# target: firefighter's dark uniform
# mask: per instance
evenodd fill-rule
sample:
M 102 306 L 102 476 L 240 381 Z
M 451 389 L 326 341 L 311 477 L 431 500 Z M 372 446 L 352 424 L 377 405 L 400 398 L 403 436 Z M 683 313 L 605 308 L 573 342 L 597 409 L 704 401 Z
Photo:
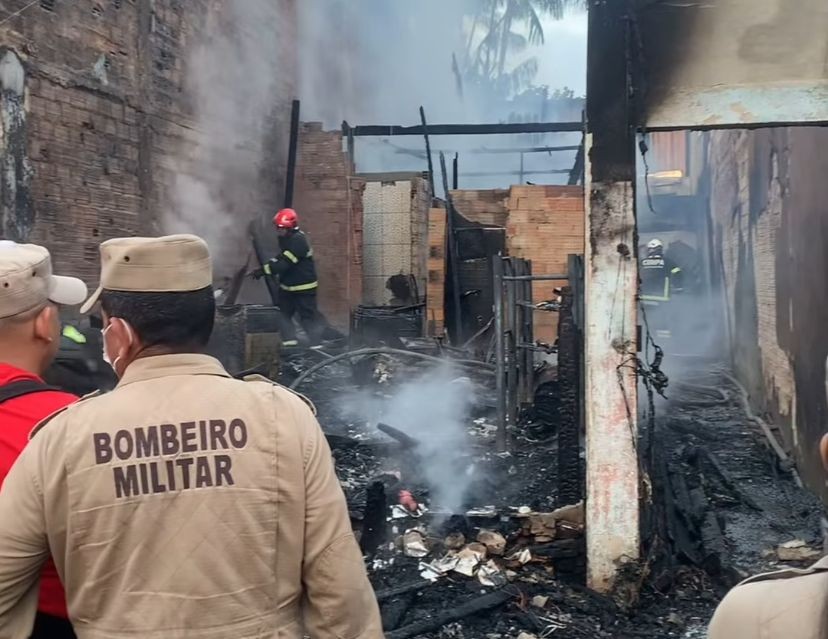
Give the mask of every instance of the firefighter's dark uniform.
M 659 337 L 667 337 L 671 335 L 672 318 L 669 311 L 665 306 L 673 300 L 675 294 L 682 292 L 682 270 L 662 255 L 657 254 L 648 256 L 641 260 L 639 271 L 641 283 L 641 293 L 640 298 L 647 311 L 651 315 L 649 323 Z
M 279 278 L 280 287 L 279 306 L 284 319 L 282 330 L 282 341 L 289 344 L 296 340 L 292 319 L 296 314 L 312 345 L 319 341 L 324 326 L 317 308 L 317 292 L 318 284 L 312 249 L 307 236 L 299 229 L 290 232 L 283 237 L 279 237 L 280 254 L 266 263 L 262 269 L 264 274 Z

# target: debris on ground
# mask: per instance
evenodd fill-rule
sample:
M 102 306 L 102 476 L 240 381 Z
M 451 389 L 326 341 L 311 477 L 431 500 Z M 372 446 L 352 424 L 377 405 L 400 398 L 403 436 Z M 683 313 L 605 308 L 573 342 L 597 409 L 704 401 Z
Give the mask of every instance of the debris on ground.
M 795 562 L 810 563 L 814 562 L 822 557 L 822 552 L 818 549 L 812 548 L 803 540 L 793 540 L 779 545 L 775 551 L 780 562 Z
M 461 501 L 448 507 L 436 498 L 441 488 L 424 469 L 423 450 L 429 439 L 392 421 L 390 428 L 378 429 L 382 415 L 358 420 L 343 410 L 343 397 L 391 397 L 400 382 L 426 371 L 424 363 L 404 363 L 383 356 L 382 365 L 337 363 L 316 375 L 304 390 L 315 403 L 332 451 L 381 609 L 387 638 L 454 637 L 465 639 L 542 639 L 701 638 L 717 603 L 734 582 L 749 574 L 780 568 L 779 562 L 808 563 L 820 534 L 820 504 L 793 484 L 789 473 L 781 472 L 725 377 L 709 369 L 676 386 L 669 404 L 662 406 L 645 446 L 652 446 L 654 499 L 662 509 L 664 552 L 653 552 L 645 564 L 630 566 L 631 591 L 605 596 L 585 588 L 585 504 L 558 503 L 556 464 L 557 455 L 555 402 L 544 400 L 512 431 L 509 454 L 496 453 L 494 419 L 490 406 L 475 407 L 467 422 L 465 443 L 450 450 L 445 475 L 468 484 Z M 492 376 L 469 371 L 469 383 L 485 397 Z M 317 361 L 296 364 L 299 374 Z

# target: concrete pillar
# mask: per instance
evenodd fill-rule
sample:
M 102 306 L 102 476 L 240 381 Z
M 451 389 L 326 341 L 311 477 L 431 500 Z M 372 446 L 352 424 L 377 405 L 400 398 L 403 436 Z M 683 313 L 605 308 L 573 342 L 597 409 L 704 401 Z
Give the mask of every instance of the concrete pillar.
M 587 87 L 586 190 L 585 306 L 586 314 L 585 346 L 586 490 L 587 578 L 589 587 L 605 593 L 612 587 L 621 562 L 638 559 L 640 548 L 639 513 L 639 468 L 636 448 L 637 408 L 635 360 L 636 353 L 637 255 L 635 236 L 634 182 L 635 176 L 634 139 L 629 102 L 626 8 L 629 3 L 592 0 L 590 4 Z
M 637 267 L 634 248 L 633 182 L 589 183 L 588 190 L 587 235 L 588 239 L 585 284 L 587 326 L 585 337 L 586 384 L 586 452 L 587 510 L 586 515 L 588 574 L 588 585 L 601 592 L 610 589 L 620 561 L 639 557 L 639 486 L 638 460 L 635 441 L 637 408 L 636 377 L 633 358 L 636 350 L 636 305 Z

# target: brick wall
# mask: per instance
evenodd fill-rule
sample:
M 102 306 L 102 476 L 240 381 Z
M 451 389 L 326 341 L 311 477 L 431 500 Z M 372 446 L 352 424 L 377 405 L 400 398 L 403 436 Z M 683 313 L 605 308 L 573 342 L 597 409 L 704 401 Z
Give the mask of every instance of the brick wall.
M 824 328 L 828 322 L 828 228 L 825 224 L 828 198 L 828 160 L 822 151 L 828 143 L 828 130 L 792 128 L 754 131 L 718 132 L 711 134 L 710 154 L 711 178 L 711 212 L 717 261 L 720 265 L 725 306 L 735 372 L 748 390 L 753 408 L 781 430 L 782 439 L 793 453 L 807 482 L 827 498 L 821 465 L 816 454 L 816 443 L 825 431 L 828 417 L 825 394 L 825 367 L 828 339 Z
M 532 261 L 532 274 L 539 275 L 567 272 L 568 254 L 584 254 L 584 193 L 582 187 L 542 186 L 514 186 L 510 192 L 507 228 L 507 249 L 511 255 Z M 557 336 L 558 313 L 536 312 L 535 317 L 535 337 L 551 344 Z M 533 297 L 535 302 L 554 299 L 553 288 L 566 285 L 566 281 L 554 282 L 533 282 Z
M 200 216 L 197 208 L 178 197 L 176 181 L 188 172 L 210 175 L 210 162 L 226 168 L 233 144 L 207 161 L 205 151 L 216 131 L 208 131 L 196 108 L 200 102 L 188 82 L 193 76 L 192 53 L 195 47 L 215 42 L 216 33 L 227 33 L 228 55 L 235 53 L 234 43 L 249 42 L 249 48 L 262 44 L 257 39 L 278 37 L 285 54 L 271 62 L 278 66 L 280 87 L 272 89 L 284 96 L 285 107 L 275 103 L 273 117 L 264 122 L 257 136 L 281 141 L 295 82 L 290 25 L 294 20 L 294 0 L 260 3 L 259 21 L 273 28 L 257 28 L 254 33 L 228 13 L 227 5 L 210 0 L 157 0 L 152 2 L 58 0 L 33 4 L 19 16 L 0 25 L 0 47 L 11 48 L 24 64 L 27 117 L 26 153 L 32 171 L 30 208 L 4 214 L 33 219 L 24 239 L 45 244 L 52 250 L 57 268 L 80 275 L 94 285 L 98 277 L 97 244 L 110 237 L 167 230 L 199 232 L 210 240 L 221 272 L 239 268 L 236 257 L 245 238 L 246 219 L 273 208 L 280 181 L 277 169 L 283 164 L 281 148 L 263 163 L 257 149 L 233 153 L 232 164 L 239 167 L 229 180 L 239 188 L 234 192 L 215 179 L 210 187 L 226 194 L 204 198 L 218 200 L 226 215 L 221 226 Z M 7 0 L 3 5 L 4 16 L 24 8 L 26 0 Z M 189 209 L 175 212 L 184 222 L 168 230 L 168 215 L 174 207 Z M 251 194 L 236 206 L 236 192 Z
M 509 255 L 531 260 L 534 274 L 566 273 L 568 254 L 584 254 L 584 195 L 582 187 L 555 186 L 514 186 L 508 190 L 456 191 L 451 194 L 459 212 L 472 221 L 488 225 L 505 226 L 507 231 L 506 246 Z M 535 316 L 535 334 L 538 339 L 552 343 L 557 336 L 557 314 L 537 312 Z M 553 288 L 567 284 L 563 282 L 534 282 L 533 295 L 536 302 L 553 299 Z
M 352 177 L 353 169 L 351 160 L 342 147 L 342 135 L 339 131 L 323 132 L 321 123 L 308 123 L 301 125 L 297 162 L 295 207 L 301 218 L 303 228 L 311 237 L 319 278 L 319 306 L 330 322 L 342 330 L 349 328 L 351 309 L 362 301 L 362 262 L 363 258 L 362 237 L 362 193 L 365 188 L 365 180 Z

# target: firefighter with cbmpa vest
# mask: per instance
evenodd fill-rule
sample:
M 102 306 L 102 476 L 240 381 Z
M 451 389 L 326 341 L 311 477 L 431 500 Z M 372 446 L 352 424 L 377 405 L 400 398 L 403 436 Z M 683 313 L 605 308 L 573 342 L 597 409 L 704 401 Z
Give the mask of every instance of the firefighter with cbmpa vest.
M 298 345 L 292 318 L 297 315 L 311 345 L 317 344 L 321 338 L 325 323 L 317 308 L 317 293 L 318 283 L 312 248 L 307 236 L 299 227 L 298 217 L 294 209 L 282 209 L 276 215 L 273 221 L 279 236 L 280 254 L 252 272 L 251 276 L 258 280 L 266 276 L 278 278 L 280 288 L 279 307 L 284 319 L 282 330 L 282 345 L 289 347 Z
M 663 243 L 659 238 L 654 238 L 647 243 L 647 255 L 640 261 L 639 274 L 641 285 L 640 300 L 650 316 L 648 323 L 654 328 L 656 336 L 668 338 L 673 336 L 673 329 L 678 310 L 675 306 L 675 296 L 683 291 L 683 276 L 682 269 L 665 256 Z
M 673 294 L 682 292 L 682 269 L 665 258 L 663 242 L 659 239 L 654 237 L 647 245 L 647 255 L 640 263 L 641 295 L 642 300 L 658 302 L 669 302 Z

